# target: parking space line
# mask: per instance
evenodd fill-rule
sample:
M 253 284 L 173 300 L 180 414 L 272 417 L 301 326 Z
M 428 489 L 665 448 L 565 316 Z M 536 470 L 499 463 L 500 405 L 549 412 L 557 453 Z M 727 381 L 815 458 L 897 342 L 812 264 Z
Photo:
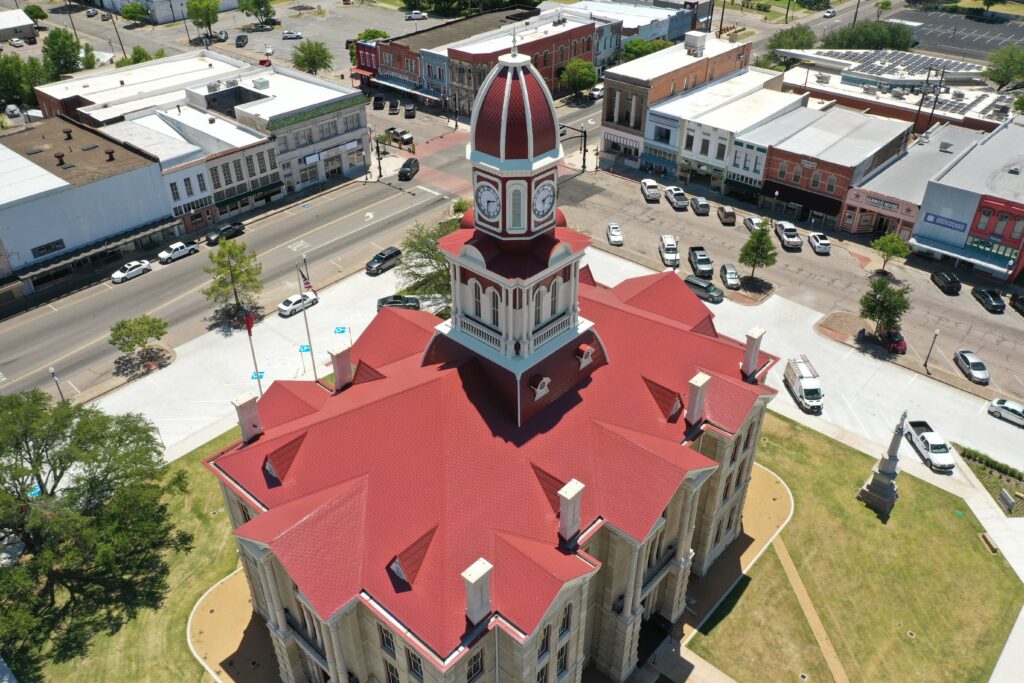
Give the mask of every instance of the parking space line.
M 57 312 L 60 310 L 57 308 L 52 304 L 47 304 L 47 306 L 53 310 L 53 311 Z

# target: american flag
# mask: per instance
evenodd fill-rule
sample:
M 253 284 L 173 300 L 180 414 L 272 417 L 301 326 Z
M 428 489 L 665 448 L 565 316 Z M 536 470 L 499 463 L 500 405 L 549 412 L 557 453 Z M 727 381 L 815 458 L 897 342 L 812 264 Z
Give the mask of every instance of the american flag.
M 315 296 L 316 291 L 313 287 L 309 278 L 305 272 L 303 271 L 301 267 L 298 267 L 298 271 L 303 283 L 304 288 L 309 291 L 312 291 Z

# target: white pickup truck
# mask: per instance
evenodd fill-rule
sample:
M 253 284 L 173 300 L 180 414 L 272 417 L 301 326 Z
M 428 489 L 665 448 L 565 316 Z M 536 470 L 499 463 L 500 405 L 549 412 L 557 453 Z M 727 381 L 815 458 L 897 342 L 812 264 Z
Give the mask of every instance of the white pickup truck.
M 905 436 L 917 450 L 931 469 L 941 471 L 950 471 L 954 469 L 955 465 L 953 450 L 946 440 L 938 433 L 934 431 L 926 421 L 909 421 L 905 429 Z
M 823 392 L 819 374 L 806 356 L 801 356 L 787 361 L 783 377 L 784 384 L 788 387 L 794 398 L 801 408 L 812 413 L 821 414 L 823 398 Z
M 159 252 L 158 257 L 160 263 L 165 264 L 169 263 L 173 261 L 191 254 L 198 253 L 199 249 L 198 245 L 196 241 L 192 241 L 187 243 L 181 242 L 172 243 L 166 250 Z

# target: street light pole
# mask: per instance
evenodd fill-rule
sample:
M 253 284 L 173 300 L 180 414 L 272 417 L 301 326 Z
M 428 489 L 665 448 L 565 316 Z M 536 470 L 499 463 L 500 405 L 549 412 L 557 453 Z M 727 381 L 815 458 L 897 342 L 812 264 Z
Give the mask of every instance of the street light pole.
M 120 37 L 119 32 L 116 21 L 116 15 L 113 13 L 111 13 L 111 22 L 113 25 L 117 39 L 118 39 L 124 58 L 127 59 L 127 54 L 123 42 Z
M 76 41 L 79 40 L 76 28 L 73 21 L 73 17 L 71 11 L 71 6 L 69 0 L 65 0 L 65 4 L 69 21 L 75 36 Z
M 932 341 L 924 362 L 924 367 L 930 376 L 930 371 L 928 368 L 928 364 L 931 354 L 936 342 L 937 338 L 939 335 L 940 330 L 935 328 Z
M 61 401 L 64 401 L 65 399 L 57 377 L 55 371 L 55 369 L 52 365 L 49 369 L 49 372 L 58 390 L 60 397 Z

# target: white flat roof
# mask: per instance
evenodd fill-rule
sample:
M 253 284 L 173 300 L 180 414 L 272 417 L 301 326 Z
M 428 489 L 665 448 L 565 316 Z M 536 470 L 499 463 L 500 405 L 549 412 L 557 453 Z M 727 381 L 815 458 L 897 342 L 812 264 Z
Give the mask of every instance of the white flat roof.
M 98 104 L 80 108 L 80 110 L 100 122 L 101 125 L 120 119 L 134 112 L 156 108 L 161 109 L 176 104 L 184 104 L 186 100 L 184 89 L 177 89 L 142 98 L 130 99 L 122 102 L 107 104 Z
M 240 79 L 241 85 L 266 96 L 261 99 L 236 106 L 236 110 L 241 110 L 268 121 L 274 116 L 329 102 L 352 93 L 353 89 L 342 86 L 329 87 L 312 83 L 290 75 L 275 72 L 268 70 L 247 75 Z M 254 81 L 265 79 L 268 84 L 266 88 L 255 88 Z
M 746 70 L 706 84 L 659 102 L 650 108 L 651 112 L 687 121 L 695 120 L 705 114 L 719 108 L 737 98 L 761 90 L 766 82 L 776 77 L 776 73 L 768 73 L 760 71 Z M 641 62 L 643 58 L 630 63 Z
M 1018 202 L 1024 202 L 1024 158 L 1024 116 L 1019 115 L 1008 121 L 987 136 L 954 166 L 937 181 L 943 184 Z M 1011 173 L 1010 169 L 1016 169 L 1017 173 Z
M 659 51 L 619 65 L 605 71 L 606 79 L 609 75 L 648 81 L 659 76 L 692 63 L 724 53 L 743 44 L 732 43 L 707 35 L 702 57 L 697 57 L 687 54 L 687 47 L 685 43 L 678 43 Z
M 592 12 L 599 17 L 621 21 L 624 29 L 638 29 L 648 25 L 653 22 L 669 19 L 681 11 L 689 11 L 681 7 L 676 9 L 655 7 L 649 5 L 607 2 L 596 0 L 585 0 L 568 5 L 551 1 L 542 2 L 539 7 L 543 9 L 549 9 L 561 7 L 568 11 L 583 13 Z
M 514 33 L 517 44 L 521 45 L 548 37 L 552 37 L 594 22 L 575 14 L 558 10 L 544 12 L 528 20 L 506 25 L 478 35 L 462 39 L 434 49 L 455 49 L 472 54 L 488 54 L 500 51 L 510 51 Z M 552 22 L 560 18 L 565 19 L 565 23 L 556 25 Z
M 737 136 L 737 140 L 764 147 L 768 147 L 776 145 L 823 116 L 825 111 L 806 107 L 802 107 L 786 113 L 751 130 Z
M 116 123 L 103 127 L 104 133 L 118 140 L 143 150 L 157 157 L 163 166 L 174 165 L 202 158 L 204 154 L 201 148 L 186 141 L 164 122 L 154 115 Z
M 0 205 L 11 203 L 56 189 L 70 184 L 19 154 L 0 143 L 0 187 L 4 188 Z M 52 155 L 44 153 L 38 155 L 44 159 L 53 160 Z
M 802 95 L 762 89 L 734 100 L 714 110 L 695 119 L 696 122 L 733 133 L 739 133 L 755 126 L 767 119 L 773 118 L 777 113 L 791 106 L 802 98 Z
M 22 9 L 14 9 L 0 12 L 0 29 L 9 29 L 19 27 L 23 27 L 27 25 L 31 26 L 35 24 Z
M 207 152 L 220 151 L 236 147 L 241 147 L 265 140 L 266 136 L 258 134 L 230 119 L 210 111 L 205 112 L 190 106 L 183 106 L 179 108 L 171 108 L 156 114 L 165 122 L 170 122 L 188 140 L 198 142 L 190 132 L 194 131 L 203 136 L 211 136 L 222 143 L 219 149 L 214 149 L 210 146 L 203 146 Z
M 911 122 L 874 116 L 843 107 L 832 107 L 823 116 L 777 145 L 777 149 L 846 166 L 854 166 L 870 156 L 893 139 L 913 127 Z

